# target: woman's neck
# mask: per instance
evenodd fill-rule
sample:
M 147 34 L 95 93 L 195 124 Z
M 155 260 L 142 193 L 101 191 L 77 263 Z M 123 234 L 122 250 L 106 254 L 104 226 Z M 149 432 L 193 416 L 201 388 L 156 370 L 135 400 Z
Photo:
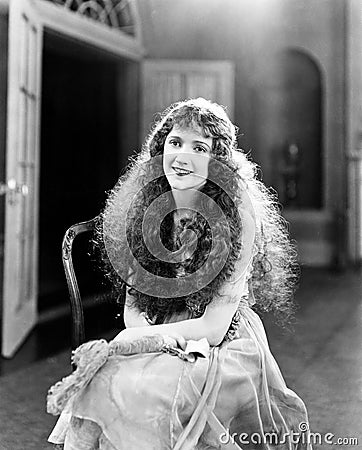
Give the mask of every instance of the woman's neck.
M 173 197 L 176 205 L 175 217 L 178 218 L 189 216 L 191 215 L 191 210 L 195 209 L 196 202 L 196 198 L 198 191 L 193 189 L 188 190 L 172 190 Z

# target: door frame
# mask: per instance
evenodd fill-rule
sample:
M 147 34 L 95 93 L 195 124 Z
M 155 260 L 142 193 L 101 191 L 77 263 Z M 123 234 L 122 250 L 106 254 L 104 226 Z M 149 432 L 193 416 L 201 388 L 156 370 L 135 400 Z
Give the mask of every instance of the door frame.
M 44 39 L 44 31 L 58 34 L 71 40 L 76 40 L 111 54 L 116 57 L 140 62 L 144 54 L 140 30 L 137 7 L 135 3 L 131 0 L 130 5 L 135 23 L 135 38 L 118 29 L 113 29 L 106 25 L 99 23 L 66 9 L 61 5 L 57 5 L 45 0 L 11 0 L 15 12 L 20 16 L 22 4 L 32 14 L 41 38 L 39 51 L 41 55 Z M 20 313 L 17 306 L 19 294 L 11 292 L 11 287 L 19 283 L 19 279 L 14 262 L 19 254 L 19 238 L 12 237 L 11 242 L 8 236 L 11 231 L 10 215 L 14 219 L 14 214 L 9 213 L 10 196 L 14 197 L 15 192 L 7 194 L 6 203 L 7 207 L 5 235 L 3 298 L 3 321 L 2 356 L 11 358 L 38 320 L 36 308 L 38 288 L 35 282 L 32 298 Z M 41 123 L 40 117 L 42 60 L 41 56 L 36 64 L 35 75 L 38 79 L 39 86 L 37 92 L 38 112 L 33 123 L 36 142 L 34 144 L 34 160 L 36 165 L 34 179 L 34 201 L 32 205 L 32 211 L 35 240 L 33 247 L 36 261 L 38 257 L 37 252 L 38 243 L 39 187 L 40 167 L 39 169 L 40 151 L 39 139 Z M 14 144 L 10 138 L 10 133 L 14 134 L 14 127 L 20 119 L 15 115 L 11 113 L 14 101 L 19 98 L 19 82 L 14 91 L 14 82 L 10 73 L 8 77 L 8 98 L 11 89 L 11 100 L 8 104 L 7 117 L 7 124 L 8 132 L 6 157 L 7 161 L 6 180 L 13 176 L 13 170 L 8 170 L 11 164 L 18 158 L 17 151 L 13 151 Z M 32 264 L 32 273 L 28 275 L 30 280 L 38 280 L 37 264 Z M 9 2 L 0 0 L 0 12 L 9 11 Z M 9 62 L 13 51 L 9 41 Z M 18 66 L 15 58 L 11 65 Z M 35 64 L 31 59 L 26 64 Z
M 142 43 L 142 37 L 140 20 L 136 1 L 129 0 L 129 4 L 132 10 L 132 15 L 135 21 L 135 37 L 130 36 L 120 30 L 113 29 L 101 23 L 92 20 L 66 9 L 62 6 L 47 0 L 30 0 L 33 6 L 34 12 L 38 14 L 39 19 L 43 27 L 49 31 L 57 32 L 67 37 L 89 44 L 118 56 L 134 60 L 141 60 L 145 53 Z M 18 0 L 0 0 L 0 12 L 8 13 L 9 7 L 9 2 Z

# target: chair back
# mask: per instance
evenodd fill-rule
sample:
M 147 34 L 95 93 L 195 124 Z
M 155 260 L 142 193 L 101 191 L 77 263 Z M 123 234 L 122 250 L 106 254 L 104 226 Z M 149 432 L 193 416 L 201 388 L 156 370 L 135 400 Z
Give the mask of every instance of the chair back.
M 74 239 L 81 233 L 94 231 L 96 225 L 99 218 L 98 216 L 90 220 L 72 225 L 66 232 L 63 239 L 62 248 L 62 259 L 66 277 L 70 298 L 72 325 L 71 345 L 73 350 L 75 349 L 85 341 L 84 316 L 84 312 L 77 280 L 74 270 L 72 258 L 72 248 Z

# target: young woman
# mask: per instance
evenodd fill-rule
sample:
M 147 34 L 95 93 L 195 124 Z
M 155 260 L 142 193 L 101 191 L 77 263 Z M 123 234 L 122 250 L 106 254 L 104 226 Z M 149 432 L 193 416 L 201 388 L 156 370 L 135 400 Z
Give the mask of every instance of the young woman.
M 255 165 L 237 148 L 236 129 L 221 106 L 200 98 L 171 105 L 151 133 L 141 152 L 130 164 L 109 197 L 97 236 L 107 274 L 117 293 L 127 286 L 124 304 L 124 320 L 126 327 L 109 343 L 102 340 L 86 343 L 77 350 L 73 358 L 78 367 L 74 373 L 51 388 L 48 397 L 48 411 L 61 416 L 49 439 L 52 443 L 63 444 L 65 449 L 252 449 L 309 449 L 307 413 L 302 400 L 287 387 L 269 348 L 263 325 L 255 311 L 274 311 L 278 320 L 289 320 L 293 307 L 292 297 L 296 278 L 295 254 L 274 198 L 257 178 Z

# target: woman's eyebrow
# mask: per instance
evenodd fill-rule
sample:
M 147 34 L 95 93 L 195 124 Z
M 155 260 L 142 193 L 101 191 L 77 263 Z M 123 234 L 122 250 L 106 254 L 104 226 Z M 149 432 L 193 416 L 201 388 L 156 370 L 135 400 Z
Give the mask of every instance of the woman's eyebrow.
M 209 144 L 203 141 L 199 140 L 195 140 L 192 142 L 202 144 L 208 147 L 209 148 L 210 148 Z

